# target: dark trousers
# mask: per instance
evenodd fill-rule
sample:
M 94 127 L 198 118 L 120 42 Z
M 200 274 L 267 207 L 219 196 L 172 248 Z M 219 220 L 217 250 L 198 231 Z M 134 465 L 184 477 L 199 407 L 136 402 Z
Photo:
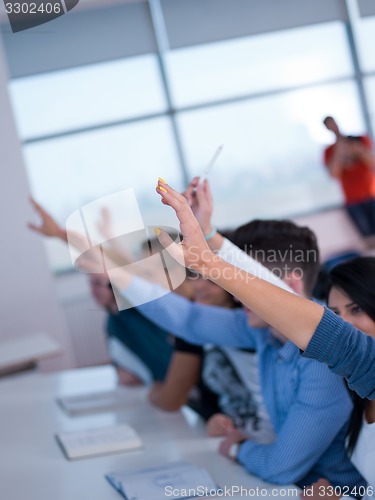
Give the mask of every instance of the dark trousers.
M 371 199 L 359 203 L 347 205 L 347 211 L 352 220 L 363 236 L 370 236 L 375 234 L 375 199 Z

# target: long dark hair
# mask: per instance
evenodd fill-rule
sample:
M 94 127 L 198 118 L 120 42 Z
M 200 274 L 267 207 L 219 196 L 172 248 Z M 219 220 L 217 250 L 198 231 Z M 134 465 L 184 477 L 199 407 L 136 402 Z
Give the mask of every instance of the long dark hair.
M 329 277 L 330 278 L 327 293 L 327 299 L 332 288 L 335 287 L 343 292 L 355 303 L 375 322 L 375 257 L 359 257 L 334 267 L 330 272 Z M 361 398 L 354 392 L 349 390 L 353 401 L 354 406 L 350 421 L 348 433 L 348 450 L 350 456 L 355 447 L 362 425 L 364 412 L 369 401 Z

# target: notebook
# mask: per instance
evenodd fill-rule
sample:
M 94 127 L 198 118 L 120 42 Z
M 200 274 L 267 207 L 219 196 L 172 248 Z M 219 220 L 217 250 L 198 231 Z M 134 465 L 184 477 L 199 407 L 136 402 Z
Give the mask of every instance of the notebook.
M 207 471 L 203 468 L 185 461 L 181 461 L 160 466 L 133 471 L 124 471 L 109 473 L 105 477 L 114 488 L 127 500 L 165 500 L 166 498 L 177 499 L 183 499 L 209 496 L 213 497 L 219 489 Z
M 57 398 L 58 403 L 69 415 L 78 415 L 93 412 L 97 412 L 121 408 L 124 407 L 129 400 L 129 394 L 127 390 L 123 388 L 117 388 L 117 389 L 98 392 L 94 392 L 62 397 Z
M 142 441 L 134 429 L 126 424 L 122 425 L 76 432 L 66 433 L 60 433 L 56 435 L 57 440 L 68 459 L 72 460 L 91 457 L 101 455 L 123 452 L 138 449 L 142 447 Z

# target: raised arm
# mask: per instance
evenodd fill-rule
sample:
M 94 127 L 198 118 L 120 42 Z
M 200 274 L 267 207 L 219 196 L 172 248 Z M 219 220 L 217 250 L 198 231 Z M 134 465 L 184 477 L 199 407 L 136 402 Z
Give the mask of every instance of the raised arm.
M 198 272 L 223 288 L 236 297 L 265 321 L 290 339 L 301 348 L 305 349 L 319 323 L 322 318 L 324 311 L 324 307 L 294 295 L 248 273 L 226 262 L 212 252 L 204 238 L 198 222 L 185 198 L 168 185 L 158 183 L 157 192 L 161 195 L 163 203 L 170 206 L 175 210 L 180 223 L 183 240 L 179 245 L 174 244 L 163 230 L 160 234 L 160 239 L 172 256 L 182 264 Z
M 362 140 L 351 141 L 351 145 L 350 145 L 352 153 L 356 156 L 360 158 L 360 160 L 373 170 L 375 170 L 375 156 L 372 145 L 371 141 L 366 135 L 360 139 Z
M 345 165 L 345 157 L 348 156 L 348 149 L 345 138 L 340 137 L 332 148 L 325 151 L 324 158 L 324 163 L 331 177 L 338 179 L 341 177 L 342 171 Z
M 30 202 L 35 211 L 39 216 L 41 221 L 39 225 L 32 223 L 28 223 L 28 227 L 33 231 L 45 236 L 50 237 L 55 237 L 62 240 L 62 241 L 67 242 L 67 234 L 65 229 L 59 226 L 55 219 L 39 204 L 30 196 Z
M 224 260 L 247 272 L 263 279 L 293 293 L 293 290 L 281 279 L 261 264 L 247 254 L 214 229 L 214 227 L 211 221 L 213 210 L 213 198 L 208 180 L 201 183 L 198 182 L 199 178 L 195 177 L 192 181 L 183 195 L 187 200 L 194 214 L 198 221 L 210 249 Z
M 356 330 L 339 318 L 331 321 L 334 315 L 317 304 L 281 289 L 224 261 L 212 252 L 204 238 L 198 222 L 194 216 L 186 199 L 167 184 L 158 182 L 157 192 L 162 198 L 162 202 L 174 209 L 179 220 L 183 241 L 178 245 L 173 243 L 166 233 L 160 232 L 160 239 L 171 255 L 182 264 L 197 271 L 235 296 L 256 314 L 288 338 L 303 350 L 307 349 L 310 343 L 312 348 L 308 350 L 311 356 L 319 359 L 318 354 L 334 337 L 336 342 L 320 361 L 327 363 L 335 372 L 349 379 L 357 369 L 357 376 L 351 382 L 351 387 L 363 396 L 375 398 L 375 340 Z M 366 388 L 360 383 L 356 385 L 359 379 L 367 383 Z M 358 364 L 367 360 L 363 370 Z M 352 348 L 353 342 L 357 342 L 356 349 Z M 329 328 L 335 324 L 335 332 Z

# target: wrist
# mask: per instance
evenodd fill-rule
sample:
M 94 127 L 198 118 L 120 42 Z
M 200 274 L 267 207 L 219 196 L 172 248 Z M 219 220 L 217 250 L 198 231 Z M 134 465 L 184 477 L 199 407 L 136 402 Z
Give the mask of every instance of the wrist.
M 217 233 L 217 228 L 215 226 L 211 226 L 211 228 L 209 232 L 204 232 L 204 237 L 206 241 L 208 241 L 212 239 Z
M 211 250 L 207 244 L 205 250 L 200 250 L 193 263 L 189 267 L 193 270 L 197 272 L 202 276 L 206 278 L 209 278 L 211 271 L 216 268 L 215 260 L 216 256 L 212 250 Z
M 212 224 L 210 222 L 206 224 L 202 224 L 201 227 L 202 231 L 204 235 L 205 236 L 210 233 L 213 229 L 214 228 Z
M 246 440 L 246 438 L 245 438 L 240 441 L 236 443 L 233 443 L 230 448 L 228 454 L 229 457 L 236 461 L 238 461 L 238 456 L 240 447 Z
M 58 232 L 57 237 L 62 240 L 66 242 L 68 241 L 67 232 L 65 229 L 59 229 Z

